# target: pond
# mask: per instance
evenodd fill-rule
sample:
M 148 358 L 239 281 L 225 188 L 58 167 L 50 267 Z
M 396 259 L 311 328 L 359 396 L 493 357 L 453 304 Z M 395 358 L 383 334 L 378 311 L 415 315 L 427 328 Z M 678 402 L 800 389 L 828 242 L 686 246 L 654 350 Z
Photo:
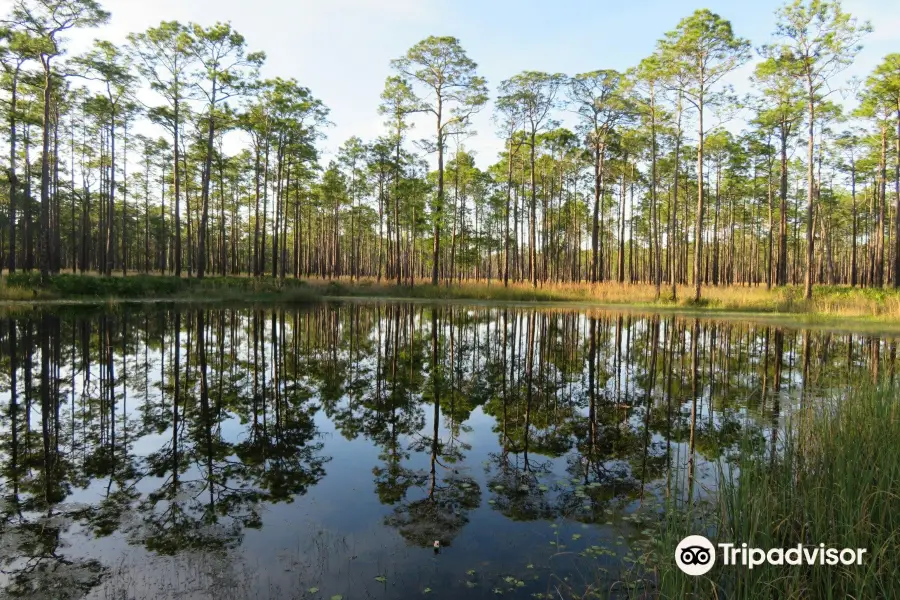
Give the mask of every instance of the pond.
M 786 419 L 799 405 L 845 389 L 849 382 L 894 378 L 897 341 L 876 336 L 785 328 L 763 323 L 701 320 L 691 317 L 453 304 L 352 302 L 298 306 L 205 307 L 164 303 L 103 308 L 32 309 L 0 319 L 0 595 L 45 598 L 427 598 L 566 597 L 594 590 L 612 593 L 638 559 L 634 543 L 647 533 L 640 511 L 671 495 L 698 499 L 714 492 L 717 474 L 747 439 L 775 450 Z

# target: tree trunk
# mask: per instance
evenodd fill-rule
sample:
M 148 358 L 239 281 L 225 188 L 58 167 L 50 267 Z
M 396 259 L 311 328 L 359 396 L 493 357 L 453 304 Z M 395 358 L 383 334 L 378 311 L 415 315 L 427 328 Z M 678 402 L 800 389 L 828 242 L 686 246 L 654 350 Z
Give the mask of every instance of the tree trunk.
M 875 285 L 880 286 L 884 286 L 885 266 L 885 215 L 887 199 L 886 198 L 886 182 L 887 128 L 886 124 L 882 124 L 881 147 L 881 157 L 879 169 L 880 175 L 879 196 L 876 239 L 876 246 Z
M 598 261 L 600 228 L 599 223 L 600 202 L 604 164 L 605 149 L 602 144 L 597 143 L 594 147 L 594 199 L 592 231 L 591 283 L 598 282 L 599 259 Z
M 895 201 L 894 246 L 893 286 L 900 289 L 900 98 L 898 98 L 897 115 L 896 161 L 895 166 Z
M 698 143 L 697 166 L 697 188 L 698 192 L 697 205 L 697 212 L 694 231 L 695 240 L 694 265 L 694 280 L 695 292 L 694 301 L 699 302 L 701 298 L 701 284 L 702 233 L 704 216 L 703 177 L 704 129 L 703 122 L 703 96 L 701 91 L 698 109 L 698 132 L 699 138 Z
M 174 154 L 173 169 L 174 191 L 175 196 L 174 201 L 174 209 L 175 231 L 174 258 L 175 274 L 180 279 L 182 270 L 182 242 L 180 208 L 180 163 L 179 130 L 180 104 L 177 96 L 174 102 L 173 137 L 173 148 Z
M 51 84 L 51 57 L 45 55 L 41 57 L 44 69 L 42 144 L 41 189 L 41 221 L 40 244 L 40 266 L 41 284 L 45 286 L 48 282 L 50 266 L 50 238 L 51 234 L 50 225 L 49 170 L 50 158 L 49 154 L 50 134 Z
M 787 211 L 788 173 L 787 142 L 788 134 L 782 124 L 781 139 L 781 159 L 780 182 L 780 216 L 779 245 L 777 285 L 782 286 L 787 285 L 787 250 L 788 234 Z
M 814 175 L 814 147 L 815 101 L 812 88 L 812 83 L 808 79 L 809 94 L 808 164 L 807 173 L 808 180 L 807 199 L 807 229 L 806 233 L 807 241 L 807 262 L 804 297 L 808 300 L 812 298 L 814 259 L 814 190 L 815 186 Z
M 660 248 L 660 230 L 659 211 L 657 189 L 657 153 L 656 130 L 656 113 L 654 88 L 651 86 L 650 92 L 651 106 L 651 177 L 650 186 L 652 214 L 655 230 L 654 235 L 655 255 L 656 257 L 654 279 L 655 289 L 655 300 L 658 300 L 661 294 L 661 284 L 662 270 Z
M 509 139 L 508 153 L 507 188 L 505 214 L 504 254 L 504 287 L 508 287 L 509 277 L 510 226 L 510 221 L 511 199 L 513 183 L 512 170 L 513 150 L 512 139 L 512 133 Z
M 16 220 L 17 188 L 18 180 L 16 172 L 16 147 L 17 137 L 16 132 L 17 128 L 16 121 L 18 76 L 20 69 L 18 65 L 13 74 L 11 84 L 11 93 L 9 119 L 10 145 L 10 151 L 9 162 L 10 166 L 8 175 L 9 183 L 9 249 L 8 269 L 11 274 L 16 271 Z
M 532 128 L 530 143 L 530 184 L 531 188 L 530 201 L 529 245 L 529 261 L 530 277 L 533 287 L 537 288 L 537 268 L 536 245 L 536 189 L 535 156 L 536 132 Z
M 206 145 L 206 154 L 204 167 L 201 179 L 202 183 L 201 198 L 201 219 L 198 234 L 198 253 L 197 276 L 200 280 L 204 277 L 207 257 L 206 251 L 207 239 L 207 231 L 209 207 L 209 198 L 211 174 L 213 145 L 215 132 L 215 125 L 214 114 L 217 90 L 217 80 L 214 76 L 212 80 L 211 98 L 209 107 L 208 126 Z
M 852 287 L 856 286 L 858 281 L 857 250 L 858 223 L 857 210 L 856 185 L 856 166 L 855 159 L 851 165 L 851 186 L 852 208 L 851 223 L 852 227 L 851 238 L 851 254 L 850 277 L 850 282 Z
M 438 187 L 433 218 L 433 258 L 431 284 L 435 286 L 438 284 L 439 264 L 440 258 L 440 223 L 443 205 L 444 195 L 444 148 L 442 114 L 442 101 L 439 95 L 437 102 L 437 141 L 438 163 Z
M 127 145 L 128 141 L 127 126 L 127 117 L 126 115 L 123 134 L 124 138 L 123 145 L 123 180 L 126 184 L 123 190 L 122 224 L 121 259 L 123 276 L 127 276 Z

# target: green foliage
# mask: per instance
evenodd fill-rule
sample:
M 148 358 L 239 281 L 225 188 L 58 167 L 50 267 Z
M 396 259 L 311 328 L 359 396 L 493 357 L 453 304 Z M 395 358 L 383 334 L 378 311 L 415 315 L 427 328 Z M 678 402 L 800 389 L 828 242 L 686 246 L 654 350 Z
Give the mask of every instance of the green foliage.
M 681 20 L 676 29 L 666 34 L 659 44 L 662 62 L 667 66 L 667 73 L 680 91 L 684 92 L 693 102 L 702 103 L 705 95 L 709 94 L 711 86 L 750 58 L 750 45 L 748 41 L 735 35 L 730 22 L 705 8 Z
M 653 566 L 651 573 L 663 598 L 888 598 L 900 595 L 900 540 L 896 533 L 900 528 L 900 406 L 896 401 L 898 389 L 887 386 L 878 389 L 864 386 L 850 389 L 845 397 L 828 399 L 824 404 L 810 404 L 794 417 L 781 449 L 746 445 L 736 466 L 719 470 L 720 485 L 718 498 L 709 506 L 669 507 L 658 527 L 645 563 Z M 712 542 L 728 542 L 766 549 L 796 547 L 797 543 L 868 549 L 861 567 L 731 568 L 717 566 L 706 577 L 686 577 L 674 564 L 673 549 L 684 536 L 707 531 Z
M 781 42 L 771 48 L 777 51 L 781 68 L 788 74 L 803 81 L 809 99 L 820 101 L 830 79 L 850 65 L 862 47 L 859 40 L 872 29 L 868 22 L 859 23 L 850 13 L 843 11 L 840 2 L 825 0 L 793 0 L 784 5 L 777 13 L 776 36 Z
M 866 80 L 865 87 L 860 96 L 861 102 L 858 112 L 861 116 L 883 119 L 897 118 L 900 122 L 900 94 L 900 53 L 893 53 L 888 55 Z

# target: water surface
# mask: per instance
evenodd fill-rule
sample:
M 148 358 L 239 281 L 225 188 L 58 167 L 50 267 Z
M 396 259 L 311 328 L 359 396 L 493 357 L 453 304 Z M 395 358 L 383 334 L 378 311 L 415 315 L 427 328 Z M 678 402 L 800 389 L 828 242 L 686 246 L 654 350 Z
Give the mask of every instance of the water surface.
M 0 321 L 0 595 L 45 598 L 416 598 L 563 597 L 590 589 L 610 590 L 632 570 L 647 525 L 637 518 L 668 496 L 691 502 L 714 493 L 716 474 L 747 440 L 776 452 L 786 419 L 799 406 L 842 391 L 854 382 L 895 377 L 896 341 L 874 336 L 799 330 L 763 324 L 709 321 L 675 316 L 390 302 L 350 302 L 301 307 L 204 308 L 166 304 L 100 309 L 37 310 Z

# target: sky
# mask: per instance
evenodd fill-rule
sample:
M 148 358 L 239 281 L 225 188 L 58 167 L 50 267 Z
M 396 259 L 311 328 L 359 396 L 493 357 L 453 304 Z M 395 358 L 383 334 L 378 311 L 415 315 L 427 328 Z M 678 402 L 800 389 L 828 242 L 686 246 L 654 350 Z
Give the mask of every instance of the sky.
M 124 44 L 128 32 L 144 30 L 164 20 L 192 21 L 207 25 L 226 20 L 247 39 L 248 49 L 267 53 L 263 77 L 294 77 L 330 108 L 330 126 L 321 147 L 326 160 L 351 135 L 369 141 L 385 132 L 377 108 L 386 77 L 391 76 L 390 61 L 403 55 L 408 48 L 430 35 L 456 36 L 487 81 L 493 97 L 499 82 L 525 69 L 572 74 L 602 69 L 626 70 L 652 52 L 658 39 L 696 9 L 706 7 L 731 21 L 735 33 L 750 40 L 755 48 L 769 41 L 775 22 L 775 12 L 783 0 L 758 0 L 751 2 L 732 0 L 632 0 L 628 1 L 590 0 L 347 0 L 99 0 L 112 15 L 110 23 L 100 29 L 71 34 L 71 51 L 75 54 L 97 37 Z M 896 0 L 844 0 L 843 8 L 862 20 L 870 20 L 876 30 L 864 40 L 865 47 L 845 76 L 865 76 L 890 52 L 900 51 L 900 3 Z M 477 134 L 464 142 L 482 168 L 493 162 L 502 147 L 491 118 L 493 107 L 491 103 L 472 121 Z M 738 92 L 749 91 L 750 64 L 731 75 L 730 81 Z M 431 134 L 431 123 L 419 121 L 411 137 L 418 138 Z M 0 6 L 9 6 L 13 0 L 0 0 Z

